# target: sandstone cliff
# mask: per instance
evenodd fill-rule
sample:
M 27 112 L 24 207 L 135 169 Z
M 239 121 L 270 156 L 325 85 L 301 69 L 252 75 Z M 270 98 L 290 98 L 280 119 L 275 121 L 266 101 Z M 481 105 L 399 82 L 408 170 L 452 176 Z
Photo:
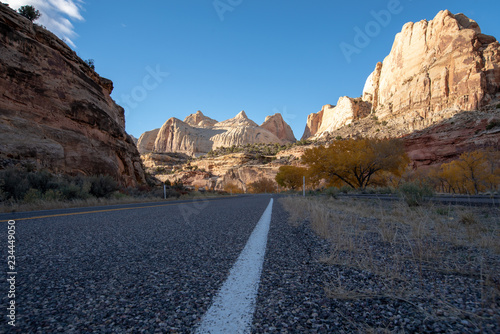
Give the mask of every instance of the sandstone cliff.
M 370 114 L 371 107 L 371 103 L 348 97 L 340 97 L 336 106 L 328 105 L 323 106 L 322 110 L 317 113 L 311 114 L 308 117 L 305 130 L 302 139 L 306 139 L 310 137 L 317 137 L 349 124 L 356 120 L 366 117 Z
M 109 174 L 128 186 L 144 182 L 144 173 L 137 149 L 131 137 L 125 132 L 124 110 L 109 97 L 114 85 L 110 80 L 102 78 L 72 51 L 64 42 L 48 31 L 32 23 L 0 2 L 0 168 L 20 164 L 29 164 L 57 172 L 73 174 Z
M 271 116 L 267 116 L 263 124 L 261 124 L 261 127 L 267 130 L 272 133 L 277 137 L 282 140 L 295 143 L 296 139 L 290 126 L 284 121 L 282 116 L 279 112 Z
M 360 109 L 326 106 L 318 113 L 309 115 L 303 138 L 318 138 L 338 129 L 355 120 L 368 116 L 391 125 L 394 131 L 404 134 L 423 129 L 463 111 L 478 110 L 500 99 L 500 45 L 494 37 L 482 34 L 478 24 L 461 13 L 454 15 L 447 10 L 439 12 L 433 20 L 405 24 L 401 32 L 397 34 L 390 53 L 382 63 L 378 63 L 367 79 L 363 90 L 362 99 L 365 104 Z M 366 107 L 371 108 L 371 115 L 367 111 Z
M 156 128 L 158 129 L 151 130 L 144 133 L 140 136 L 136 144 L 138 149 L 139 153 L 142 154 L 148 153 L 153 151 L 156 139 L 157 136 L 160 129 L 161 128 Z
M 434 113 L 449 108 L 461 110 L 478 110 L 500 96 L 500 46 L 494 37 L 482 34 L 478 24 L 462 14 L 453 15 L 447 9 L 438 13 L 433 20 L 405 24 L 401 32 L 397 33 L 391 52 L 368 78 L 363 93 L 363 99 L 373 104 L 379 119 L 410 112 L 416 119 L 432 119 Z
M 138 147 L 141 154 L 152 152 L 162 153 L 171 152 L 183 153 L 192 156 L 199 156 L 219 147 L 226 147 L 258 143 L 278 143 L 282 144 L 295 141 L 292 131 L 279 114 L 267 118 L 263 125 L 259 126 L 247 117 L 246 113 L 242 111 L 233 118 L 219 122 L 205 116 L 200 110 L 199 112 L 190 115 L 183 121 L 171 117 L 158 131 L 154 130 L 144 133 L 139 140 Z

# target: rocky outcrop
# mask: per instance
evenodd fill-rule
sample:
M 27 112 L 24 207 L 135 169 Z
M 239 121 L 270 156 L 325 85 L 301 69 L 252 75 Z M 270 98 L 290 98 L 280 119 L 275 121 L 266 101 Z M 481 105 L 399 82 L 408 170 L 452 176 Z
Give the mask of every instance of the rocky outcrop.
M 482 34 L 478 24 L 462 14 L 454 15 L 447 10 L 439 12 L 433 20 L 405 24 L 401 32 L 397 34 L 390 53 L 382 63 L 378 63 L 373 73 L 368 77 L 363 92 L 363 100 L 372 103 L 379 119 L 389 118 L 402 114 L 409 114 L 418 119 L 432 119 L 434 114 L 448 108 L 459 110 L 478 110 L 500 96 L 500 45 L 494 37 Z
M 218 122 L 215 120 L 205 116 L 202 112 L 198 110 L 195 114 L 192 114 L 188 116 L 184 119 L 184 122 L 192 126 L 196 127 L 209 128 L 214 126 Z
M 339 98 L 336 106 L 328 105 L 323 106 L 322 110 L 315 114 L 309 115 L 304 133 L 302 139 L 319 137 L 334 130 L 349 124 L 358 119 L 363 118 L 369 115 L 371 110 L 371 103 L 363 101 L 359 98 L 355 99 L 344 96 Z
M 413 133 L 403 138 L 407 153 L 411 160 L 415 168 L 444 163 L 456 159 L 464 152 L 480 149 L 487 149 L 500 150 L 500 109 L 496 111 L 482 112 L 463 112 L 427 128 Z
M 215 124 L 214 127 L 217 128 L 225 129 L 229 128 L 246 127 L 257 127 L 258 125 L 247 117 L 245 111 L 240 111 L 235 117 Z
M 236 153 L 212 158 L 208 158 L 198 159 L 189 163 L 189 166 L 185 165 L 179 167 L 173 174 L 157 175 L 157 178 L 163 181 L 169 180 L 171 183 L 179 180 L 185 185 L 197 187 L 202 187 L 206 189 L 224 190 L 225 186 L 230 183 L 238 186 L 241 190 L 246 191 L 249 184 L 264 178 L 274 181 L 279 168 L 281 164 L 274 162 L 272 163 L 262 164 L 255 160 L 254 156 L 243 153 Z
M 175 152 L 187 154 L 191 156 L 199 156 L 205 154 L 214 149 L 221 147 L 226 147 L 258 143 L 278 143 L 282 144 L 294 141 L 293 135 L 289 126 L 283 120 L 281 115 L 277 114 L 267 119 L 265 123 L 266 127 L 258 125 L 247 117 L 246 113 L 242 111 L 233 118 L 220 122 L 214 120 L 205 116 L 199 110 L 197 113 L 190 115 L 183 121 L 176 118 L 170 118 L 155 134 L 155 130 L 144 133 L 139 141 L 138 146 L 141 153 L 155 152 L 160 153 Z M 276 134 L 266 129 L 267 127 L 276 132 Z M 293 139 L 290 139 L 290 132 Z M 152 144 L 154 137 L 154 144 Z
M 282 115 L 279 113 L 274 114 L 274 115 L 266 117 L 264 123 L 260 125 L 263 128 L 274 134 L 277 137 L 282 140 L 295 143 L 296 139 L 290 126 L 284 121 Z
M 144 133 L 140 136 L 136 144 L 139 152 L 141 154 L 145 154 L 153 151 L 156 139 L 157 136 L 160 129 L 161 128 L 156 128 L 158 129 L 151 130 Z
M 212 149 L 213 144 L 210 140 L 211 137 L 217 134 L 217 130 L 194 127 L 176 118 L 170 118 L 160 129 L 156 137 L 153 151 L 161 153 L 170 152 L 175 152 L 187 154 L 191 156 L 195 156 L 206 153 Z
M 390 53 L 383 61 L 376 64 L 375 69 L 367 78 L 362 95 L 363 105 L 356 109 L 349 105 L 357 99 L 344 100 L 345 105 L 340 109 L 340 100 L 336 107 L 327 105 L 318 113 L 309 115 L 303 138 L 318 138 L 329 134 L 354 121 L 370 115 L 376 120 L 391 125 L 391 133 L 408 134 L 416 130 L 420 130 L 449 118 L 460 112 L 481 109 L 500 98 L 500 45 L 494 37 L 483 34 L 477 23 L 462 14 L 454 15 L 447 10 L 439 12 L 433 20 L 405 24 L 401 32 L 397 34 Z M 381 135 L 384 129 L 380 128 L 377 136 Z
M 5 5 L 0 4 L 0 168 L 13 165 L 30 165 L 40 168 L 45 168 L 58 173 L 79 174 L 108 174 L 127 185 L 134 185 L 145 181 L 144 173 L 139 155 L 131 137 L 125 132 L 124 110 L 109 97 L 114 85 L 111 81 L 101 77 L 82 60 L 67 45 L 54 35 L 40 26 L 35 25 Z

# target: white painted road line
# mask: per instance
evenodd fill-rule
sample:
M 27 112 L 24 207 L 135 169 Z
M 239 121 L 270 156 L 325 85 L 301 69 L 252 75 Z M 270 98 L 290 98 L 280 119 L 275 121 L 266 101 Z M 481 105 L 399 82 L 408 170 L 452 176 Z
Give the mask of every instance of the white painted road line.
M 250 333 L 254 313 L 256 304 L 256 300 L 266 248 L 269 229 L 271 220 L 273 199 L 271 199 L 269 204 L 260 219 L 248 240 L 247 243 L 230 271 L 229 276 L 222 286 L 219 292 L 215 297 L 212 304 L 201 320 L 200 326 L 197 328 L 196 333 L 226 333 L 235 334 Z

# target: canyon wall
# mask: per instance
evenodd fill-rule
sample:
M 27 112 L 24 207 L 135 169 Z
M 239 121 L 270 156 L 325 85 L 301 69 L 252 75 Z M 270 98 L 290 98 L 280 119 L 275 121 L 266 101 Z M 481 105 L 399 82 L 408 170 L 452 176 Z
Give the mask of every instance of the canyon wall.
M 106 174 L 112 176 L 125 185 L 134 185 L 145 182 L 144 172 L 139 154 L 133 140 L 125 131 L 124 110 L 114 102 L 110 95 L 113 89 L 113 82 L 100 76 L 60 39 L 42 27 L 34 24 L 5 5 L 0 3 L 0 168 L 23 165 L 29 165 L 59 173 L 92 175 L 97 174 Z

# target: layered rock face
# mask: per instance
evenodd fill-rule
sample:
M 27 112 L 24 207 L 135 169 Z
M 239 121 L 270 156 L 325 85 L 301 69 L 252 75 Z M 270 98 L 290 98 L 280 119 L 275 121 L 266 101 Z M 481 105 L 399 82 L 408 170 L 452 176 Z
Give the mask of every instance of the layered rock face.
M 500 45 L 494 37 L 483 34 L 477 23 L 462 14 L 454 15 L 447 10 L 439 12 L 433 20 L 405 24 L 401 32 L 397 34 L 391 51 L 382 63 L 378 63 L 367 79 L 363 90 L 362 99 L 364 103 L 359 109 L 348 107 L 339 108 L 340 100 L 337 107 L 327 105 L 318 113 L 309 115 L 303 138 L 317 138 L 342 127 L 352 120 L 361 119 L 369 115 L 368 107 L 378 120 L 384 120 L 392 125 L 393 130 L 407 134 L 415 130 L 423 129 L 463 111 L 478 110 L 500 98 Z
M 183 121 L 176 118 L 170 118 L 156 133 L 155 130 L 144 133 L 139 140 L 138 145 L 139 151 L 143 154 L 154 151 L 160 153 L 175 152 L 187 154 L 191 156 L 199 156 L 219 147 L 229 147 L 235 145 L 241 145 L 259 143 L 285 143 L 295 141 L 291 128 L 283 120 L 279 114 L 267 118 L 263 125 L 259 126 L 247 117 L 246 113 L 242 111 L 232 118 L 222 122 L 218 122 L 203 115 L 200 110 L 196 113 L 190 115 Z
M 133 140 L 125 131 L 124 110 L 109 97 L 114 85 L 110 80 L 102 78 L 72 51 L 64 42 L 48 31 L 32 23 L 0 2 L 0 168 L 20 164 L 29 164 L 59 173 L 78 174 L 110 174 L 125 185 L 134 185 L 145 181 L 144 173 L 139 154 Z
M 306 139 L 312 137 L 318 137 L 325 133 L 330 132 L 341 127 L 349 124 L 358 119 L 363 118 L 369 115 L 371 110 L 371 104 L 360 99 L 355 99 L 345 96 L 339 98 L 336 106 L 328 105 L 323 106 L 322 110 L 317 113 L 309 115 L 307 121 L 305 130 L 302 139 Z
M 156 176 L 162 181 L 168 180 L 172 182 L 180 179 L 183 184 L 192 186 L 210 188 L 214 186 L 216 190 L 223 190 L 226 185 L 230 183 L 236 185 L 245 192 L 247 190 L 247 186 L 251 183 L 265 178 L 274 181 L 279 169 L 280 165 L 276 163 L 270 163 L 263 165 L 255 164 L 251 156 L 244 153 L 237 153 L 211 158 L 205 158 L 191 162 L 189 166 L 195 166 L 199 168 L 195 171 L 189 171 L 183 170 L 177 171 L 175 174 L 161 175 Z
M 478 24 L 462 14 L 454 15 L 447 10 L 439 12 L 433 20 L 405 24 L 401 32 L 397 33 L 391 52 L 368 78 L 363 91 L 363 99 L 373 104 L 379 118 L 384 118 L 404 113 L 412 113 L 416 118 L 429 119 L 437 112 L 449 108 L 460 110 L 478 110 L 500 96 L 500 46 L 494 37 L 482 34 Z

